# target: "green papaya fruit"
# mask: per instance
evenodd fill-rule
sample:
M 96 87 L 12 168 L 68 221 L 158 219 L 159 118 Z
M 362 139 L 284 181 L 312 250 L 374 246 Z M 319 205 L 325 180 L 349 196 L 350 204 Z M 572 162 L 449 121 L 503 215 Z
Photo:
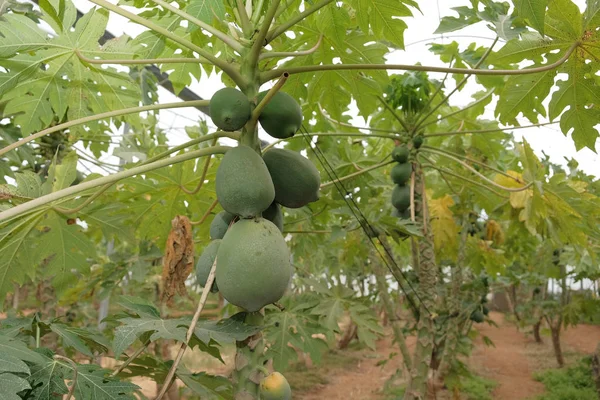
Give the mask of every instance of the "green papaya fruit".
M 273 372 L 263 379 L 260 384 L 260 400 L 291 400 L 291 388 L 287 380 L 281 373 L 277 372 Z
M 476 323 L 480 323 L 484 322 L 485 318 L 483 313 L 481 311 L 477 310 L 471 314 L 470 319 L 471 320 Z
M 483 307 L 482 305 L 482 312 L 485 316 L 489 315 L 489 311 L 490 311 L 488 307 L 484 305 Z
M 263 218 L 244 219 L 237 222 L 227 231 L 218 249 L 216 277 L 220 293 L 229 302 L 251 312 L 257 311 L 269 304 L 276 302 L 282 297 L 288 286 L 292 272 L 289 250 L 281 233 L 273 223 Z
M 396 146 L 393 150 L 391 155 L 393 160 L 399 163 L 406 163 L 408 160 L 409 154 L 409 150 L 406 146 L 400 145 L 401 146 Z
M 242 92 L 234 88 L 227 87 L 216 92 L 211 99 L 209 105 L 209 114 L 214 124 L 220 129 L 226 131 L 235 131 L 240 129 L 247 123 L 251 116 L 252 108 L 250 101 Z
M 418 135 L 414 137 L 412 141 L 415 149 L 419 149 L 422 145 L 424 141 L 424 139 L 423 135 Z
M 217 198 L 224 210 L 244 218 L 249 218 L 257 216 L 270 206 L 275 198 L 275 188 L 267 167 L 261 156 L 249 146 L 240 145 L 227 151 L 217 170 L 215 181 L 215 186 Z
M 219 239 L 223 238 L 231 222 L 235 217 L 235 215 L 226 211 L 221 211 L 216 215 L 211 223 L 209 233 L 211 240 Z
M 301 127 L 303 119 L 302 109 L 296 100 L 291 96 L 283 92 L 278 91 L 270 100 L 263 109 L 259 117 L 259 121 L 263 129 L 272 137 L 282 139 L 292 137 Z M 265 90 L 258 95 L 257 100 L 259 103 L 267 93 Z
M 403 186 L 409 181 L 412 173 L 412 163 L 398 163 L 392 168 L 390 176 L 393 182 L 398 185 Z
M 272 180 L 275 187 L 275 201 L 284 207 L 293 208 L 299 208 L 304 206 L 319 199 L 320 179 L 319 172 L 312 162 L 297 152 L 285 149 L 272 149 L 267 151 L 263 154 L 263 158 L 271 175 Z
M 410 186 L 404 186 L 396 185 L 392 192 L 392 196 L 391 200 L 392 204 L 398 211 L 403 212 L 410 207 Z
M 211 269 L 217 255 L 218 250 L 220 246 L 221 239 L 217 239 L 210 242 L 204 249 L 201 255 L 198 259 L 196 265 L 196 276 L 198 284 L 202 287 L 205 286 Z M 218 291 L 218 287 L 215 279 L 212 285 L 211 289 L 210 289 L 213 293 Z
M 262 217 L 274 223 L 278 228 L 283 233 L 283 215 L 280 207 L 275 201 L 262 213 Z

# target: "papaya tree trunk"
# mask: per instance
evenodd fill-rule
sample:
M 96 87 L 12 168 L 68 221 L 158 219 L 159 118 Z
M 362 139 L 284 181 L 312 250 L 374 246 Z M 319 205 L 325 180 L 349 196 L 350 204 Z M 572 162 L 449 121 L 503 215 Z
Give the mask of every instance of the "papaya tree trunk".
M 599 399 L 600 397 L 600 342 L 596 348 L 595 352 L 592 356 L 592 371 L 593 377 L 598 395 Z
M 559 367 L 561 368 L 565 366 L 564 358 L 561 346 L 560 337 L 562 321 L 562 317 L 559 317 L 557 323 L 555 324 L 550 323 L 551 334 L 554 353 Z
M 446 349 L 438 373 L 439 379 L 443 379 L 449 371 L 457 356 L 457 350 L 460 333 L 459 321 L 458 316 L 461 310 L 462 298 L 460 290 L 463 283 L 463 265 L 465 261 L 466 244 L 468 236 L 468 217 L 466 214 L 463 218 L 462 227 L 456 262 L 451 268 L 451 286 L 447 300 L 448 310 L 450 317 L 448 321 L 446 345 Z
M 349 326 L 345 330 L 344 334 L 338 343 L 338 349 L 342 350 L 347 348 L 356 335 L 357 333 L 358 326 L 352 322 L 351 322 Z
M 418 240 L 414 240 L 413 245 L 418 242 L 418 251 L 419 259 L 418 270 L 419 286 L 418 291 L 421 302 L 419 309 L 420 316 L 417 325 L 417 341 L 409 383 L 403 400 L 418 400 L 425 399 L 427 394 L 427 385 L 429 378 L 429 368 L 431 363 L 434 341 L 434 327 L 431 312 L 433 314 L 435 307 L 436 280 L 437 270 L 434 249 L 433 236 L 429 221 L 427 209 L 424 175 L 418 163 L 414 163 L 415 177 L 415 213 L 418 222 L 422 224 L 423 237 Z
M 542 322 L 542 318 L 540 317 L 537 322 L 533 325 L 533 333 L 535 340 L 536 343 L 543 344 L 543 341 L 540 334 L 541 326 Z
M 384 272 L 381 265 L 380 265 L 374 256 L 373 269 L 375 276 L 380 298 L 392 328 L 394 336 L 394 340 L 398 345 L 403 358 L 404 365 L 409 372 L 412 367 L 412 362 L 410 353 L 401 327 L 395 315 L 393 304 L 389 295 Z

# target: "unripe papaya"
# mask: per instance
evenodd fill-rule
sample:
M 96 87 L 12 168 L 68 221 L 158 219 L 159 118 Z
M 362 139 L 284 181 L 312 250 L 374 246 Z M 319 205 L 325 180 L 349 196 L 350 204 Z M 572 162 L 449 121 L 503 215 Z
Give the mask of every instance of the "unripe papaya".
M 402 186 L 396 185 L 392 192 L 392 196 L 391 200 L 392 204 L 398 211 L 403 212 L 410 207 L 410 186 Z
M 212 241 L 206 246 L 198 260 L 196 264 L 196 276 L 198 284 L 202 287 L 205 286 L 211 269 L 217 255 L 218 249 L 220 247 L 221 239 L 217 239 Z M 218 290 L 217 284 L 215 279 L 211 288 L 211 292 L 217 292 Z
M 263 129 L 272 137 L 282 139 L 292 137 L 298 130 L 301 126 L 303 120 L 302 109 L 296 100 L 291 96 L 283 92 L 277 92 L 266 105 L 263 109 L 259 117 L 259 121 Z M 263 91 L 257 97 L 257 101 L 260 103 L 267 93 L 267 91 Z
M 216 215 L 211 223 L 209 233 L 210 239 L 214 240 L 223 238 L 231 222 L 235 217 L 235 215 L 226 211 L 221 211 Z
M 403 219 L 407 219 L 407 220 L 411 218 L 410 211 L 410 207 L 409 207 L 403 211 L 402 212 L 395 208 L 392 209 L 392 216 L 395 217 Z
M 281 233 L 273 223 L 263 218 L 244 219 L 237 222 L 227 231 L 218 249 L 216 276 L 220 292 L 227 301 L 244 309 L 251 312 L 257 311 L 269 304 L 276 302 L 282 297 L 288 286 L 292 272 L 289 250 Z
M 251 148 L 244 145 L 240 145 L 227 151 L 217 170 L 215 181 L 216 194 L 219 202 L 226 211 L 244 218 L 249 218 L 257 216 L 271 205 L 275 197 L 275 190 L 269 170 L 260 155 Z
M 278 228 L 283 233 L 283 215 L 280 207 L 275 201 L 262 213 L 262 217 L 274 223 Z
M 476 310 L 471 314 L 470 319 L 471 320 L 476 323 L 482 323 L 485 319 L 485 318 L 482 312 L 478 310 Z
M 396 146 L 392 152 L 392 159 L 397 162 L 400 163 L 405 163 L 408 161 L 409 153 L 409 149 L 405 146 L 400 145 L 402 146 Z
M 482 305 L 482 312 L 485 316 L 489 315 L 489 309 L 488 307 L 484 305 L 483 307 Z
M 277 372 L 273 372 L 263 379 L 260 384 L 260 400 L 291 400 L 291 388 L 287 380 L 281 373 Z
M 304 206 L 319 199 L 320 179 L 319 172 L 312 162 L 299 153 L 285 149 L 272 149 L 267 151 L 263 154 L 263 158 L 271 175 L 272 180 L 275 187 L 275 201 L 284 207 L 293 208 L 299 208 Z
M 412 170 L 412 163 L 398 163 L 392 169 L 390 175 L 393 182 L 398 185 L 403 186 L 409 181 L 411 176 Z
M 418 135 L 414 137 L 412 141 L 415 149 L 419 149 L 422 145 L 424 141 L 424 139 L 423 135 Z
M 235 131 L 241 129 L 250 119 L 252 110 L 250 101 L 242 92 L 234 88 L 227 87 L 216 92 L 211 99 L 209 105 L 209 114 L 214 124 L 220 129 L 226 131 Z

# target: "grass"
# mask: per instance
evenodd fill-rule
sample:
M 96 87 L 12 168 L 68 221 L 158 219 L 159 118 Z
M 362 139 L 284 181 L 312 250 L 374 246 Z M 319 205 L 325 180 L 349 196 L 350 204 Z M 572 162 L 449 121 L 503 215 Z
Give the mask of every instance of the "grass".
M 343 370 L 358 363 L 359 359 L 348 352 L 336 351 L 329 351 L 323 355 L 321 362 L 308 368 L 304 363 L 299 362 L 291 366 L 292 367 L 284 373 L 294 393 L 295 392 L 308 392 L 318 387 L 329 383 L 329 377 L 332 371 L 338 371 Z
M 597 400 L 598 396 L 592 376 L 592 371 L 590 363 L 590 358 L 586 357 L 570 367 L 561 369 L 551 369 L 534 373 L 534 378 L 538 381 L 544 384 L 546 391 L 543 395 L 536 397 L 535 400 Z

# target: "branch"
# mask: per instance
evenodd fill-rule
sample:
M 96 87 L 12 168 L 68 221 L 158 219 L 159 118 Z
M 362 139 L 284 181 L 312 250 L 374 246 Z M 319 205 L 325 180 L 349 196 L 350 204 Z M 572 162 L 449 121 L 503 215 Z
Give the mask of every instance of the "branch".
M 264 0 L 258 0 L 258 3 L 255 7 L 254 5 L 251 20 L 252 24 L 255 25 L 257 24 L 261 14 L 262 9 L 264 4 Z
M 320 35 L 319 39 L 316 44 L 316 45 L 311 48 L 307 50 L 291 52 L 268 52 L 260 54 L 259 61 L 269 58 L 281 57 L 285 58 L 286 57 L 295 57 L 300 56 L 309 55 L 315 52 L 320 46 L 322 42 L 323 36 L 324 35 Z
M 523 126 L 502 128 L 497 128 L 478 130 L 470 130 L 449 132 L 445 132 L 426 134 L 422 136 L 427 137 L 432 137 L 449 136 L 465 134 L 491 133 L 497 132 L 501 132 L 507 130 L 513 130 L 530 128 L 534 127 L 538 127 L 555 124 L 561 121 L 557 121 L 555 122 L 551 122 L 535 124 Z
M 210 134 L 205 135 L 199 138 L 194 139 L 160 153 L 155 156 L 148 159 L 141 164 L 145 164 L 153 162 L 161 159 L 171 154 L 189 147 L 193 145 L 201 143 L 212 139 L 216 139 L 220 138 L 225 137 L 235 140 L 239 140 L 240 134 L 235 132 L 231 132 L 217 131 L 217 132 Z
M 262 24 L 254 40 L 249 56 L 248 64 L 252 66 L 256 65 L 259 59 L 260 54 L 261 50 L 266 43 L 263 43 L 273 20 L 276 12 L 281 0 L 273 0 L 265 16 Z M 281 75 L 286 71 L 282 71 L 277 75 Z
M 216 256 L 208 276 L 207 281 L 203 289 L 201 297 L 194 315 L 186 335 L 186 341 L 181 344 L 179 351 L 163 383 L 162 388 L 155 400 L 161 400 L 169 388 L 174 377 L 178 366 L 181 360 L 189 342 L 192 336 L 202 310 L 203 310 L 214 281 L 216 270 L 217 258 Z
M 275 39 L 275 38 L 284 33 L 290 28 L 296 24 L 303 20 L 323 7 L 333 2 L 335 0 L 322 0 L 311 7 L 306 9 L 289 20 L 271 30 L 266 37 L 267 43 L 269 43 Z
M 168 3 L 162 0 L 151 0 L 155 3 L 159 5 L 186 20 L 194 24 L 210 33 L 219 39 L 234 50 L 238 52 L 243 51 L 243 46 L 221 31 L 210 25 L 190 15 L 184 11 L 180 9 L 174 7 Z
M 262 150 L 265 151 L 279 143 L 290 140 L 295 139 L 302 138 L 306 135 L 307 136 L 318 136 L 351 137 L 372 138 L 384 138 L 393 140 L 397 140 L 400 138 L 396 135 L 388 134 L 372 133 L 368 134 L 362 133 L 331 132 L 313 133 L 308 133 L 308 132 L 301 135 L 297 135 L 287 138 L 277 140 L 271 143 Z
M 431 110 L 419 121 L 417 123 L 415 129 L 418 129 L 426 119 L 430 117 L 435 111 L 449 100 L 452 95 L 462 88 L 467 81 L 470 76 L 468 74 L 458 83 L 452 91 L 448 94 Z M 500 37 L 496 37 L 496 38 L 475 65 L 473 69 L 477 70 L 491 53 L 493 48 Z
M 151 342 L 147 341 L 130 356 L 114 371 L 110 374 L 110 377 L 114 377 L 117 375 L 124 369 L 143 352 Z
M 338 125 L 355 129 L 360 130 L 368 130 L 378 132 L 385 132 L 397 134 L 405 134 L 409 132 L 398 132 L 398 130 L 367 127 L 361 127 L 355 126 L 351 124 L 342 122 L 334 119 L 326 114 L 322 106 L 319 103 L 319 108 L 322 115 L 329 121 Z
M 246 36 L 250 36 L 252 32 L 253 29 L 248 14 L 244 5 L 241 0 L 236 0 L 237 2 L 237 8 L 240 20 L 240 24 L 242 28 L 242 30 Z
M 396 119 L 401 125 L 405 131 L 409 131 L 409 128 L 404 121 L 395 111 L 385 100 L 385 99 L 380 96 L 376 96 L 384 106 Z
M 171 58 L 149 59 L 113 59 L 109 60 L 93 59 L 87 57 L 83 55 L 79 49 L 75 49 L 74 51 L 78 58 L 82 61 L 89 64 L 102 64 L 106 65 L 111 64 L 125 65 L 134 64 L 134 65 L 139 64 L 144 65 L 155 64 L 178 63 L 200 63 L 202 59 L 196 58 Z
M 424 123 L 419 126 L 419 128 L 423 128 L 432 124 L 434 124 L 458 114 L 470 109 L 471 108 L 484 101 L 490 96 L 493 94 L 493 90 L 481 98 L 466 106 L 465 107 L 458 110 L 442 116 L 439 118 L 435 120 Z M 424 121 L 427 119 L 425 118 L 422 120 Z
M 69 391 L 65 400 L 70 400 L 73 396 L 77 383 L 78 374 L 77 365 L 74 361 L 66 357 L 57 354 L 52 357 L 56 360 L 62 360 L 68 362 L 71 366 L 73 370 L 73 374 L 71 388 L 70 386 Z
M 368 172 L 390 164 L 396 162 L 392 160 L 392 161 L 383 162 L 360 170 L 356 172 L 322 184 L 320 186 L 321 189 L 325 188 L 339 182 L 344 181 Z
M 198 184 L 194 190 L 187 190 L 182 184 L 181 188 L 184 192 L 190 195 L 194 195 L 200 191 L 203 185 L 210 165 L 211 158 L 210 156 L 206 159 L 200 180 Z M 217 142 L 217 138 L 215 138 L 212 143 L 211 147 L 215 146 Z
M 505 70 L 501 69 L 495 70 L 454 68 L 416 65 L 398 64 L 330 64 L 288 67 L 286 69 L 290 74 L 326 71 L 353 70 L 398 70 L 417 71 L 451 73 L 469 75 L 496 75 L 500 76 L 511 75 L 521 75 L 537 73 L 547 71 L 555 68 L 563 64 L 580 44 L 580 42 L 575 42 L 565 53 L 560 59 L 553 63 L 535 68 L 515 69 Z M 260 74 L 260 82 L 264 83 L 274 79 L 282 73 L 282 69 L 274 69 Z
M 218 199 L 215 199 L 211 204 L 207 210 L 204 214 L 199 221 L 190 221 L 190 224 L 194 226 L 201 225 L 206 219 L 218 204 L 219 204 Z
M 112 186 L 113 183 L 108 183 L 100 188 L 99 190 L 94 193 L 87 199 L 83 203 L 76 207 L 71 209 L 67 209 L 59 207 L 54 207 L 55 211 L 56 211 L 64 215 L 74 214 L 80 212 L 84 208 L 91 203 L 101 195 L 108 189 Z
M 519 188 L 511 188 L 500 185 L 485 176 L 477 171 L 473 168 L 461 160 L 455 157 L 445 153 L 429 148 L 426 149 L 423 149 L 423 151 L 444 156 L 453 160 L 457 162 L 470 171 L 493 186 L 502 190 L 510 192 L 520 192 L 528 189 L 533 185 L 533 181 Z
M 156 169 L 212 154 L 224 153 L 231 147 L 225 146 L 216 146 L 218 147 L 207 148 L 189 152 L 184 154 L 143 165 L 119 172 L 113 175 L 105 176 L 73 186 L 48 194 L 6 210 L 0 213 L 0 222 L 9 220 L 36 208 L 61 199 L 65 197 L 73 195 L 89 189 L 115 182 L 133 176 L 145 173 Z
M 138 107 L 134 107 L 97 114 L 74 120 L 51 127 L 26 137 L 1 149 L 0 150 L 0 156 L 23 145 L 24 144 L 51 133 L 63 130 L 73 126 L 79 125 L 98 120 L 124 115 L 162 109 L 175 108 L 206 106 L 209 104 L 209 100 L 198 100 L 196 101 L 182 102 L 159 104 Z
M 182 38 L 162 27 L 138 15 L 125 10 L 118 6 L 112 4 L 105 0 L 90 0 L 91 2 L 129 19 L 152 30 L 197 53 L 208 60 L 212 64 L 218 67 L 226 73 L 238 86 L 243 87 L 246 83 L 245 81 L 237 69 L 232 65 L 214 56 L 200 47 L 187 40 Z

